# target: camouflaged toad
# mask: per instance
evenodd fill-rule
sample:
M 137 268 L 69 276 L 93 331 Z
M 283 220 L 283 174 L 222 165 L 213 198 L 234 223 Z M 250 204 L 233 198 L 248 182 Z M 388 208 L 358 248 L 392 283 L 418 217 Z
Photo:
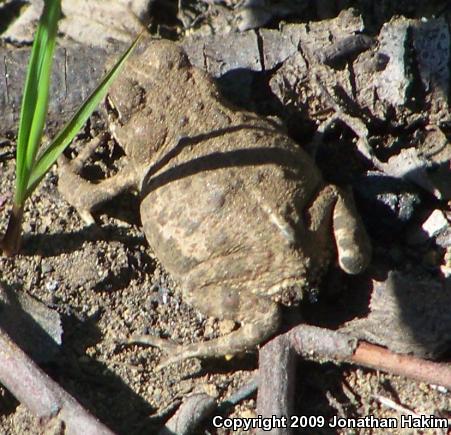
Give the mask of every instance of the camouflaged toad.
M 173 347 L 167 363 L 189 358 L 227 355 L 251 349 L 275 333 L 280 323 L 280 303 L 288 304 L 299 300 L 316 285 L 335 257 L 344 271 L 353 274 L 361 272 L 368 263 L 370 247 L 351 196 L 334 186 L 326 184 L 312 159 L 274 123 L 255 114 L 237 110 L 221 97 L 212 79 L 204 72 L 191 66 L 183 50 L 171 41 L 148 39 L 141 42 L 122 74 L 110 89 L 109 100 L 118 114 L 111 131 L 128 156 L 128 165 L 115 176 L 95 185 L 81 179 L 78 174 L 82 162 L 61 161 L 60 191 L 88 222 L 92 222 L 91 212 L 95 206 L 126 189 L 135 188 L 142 194 L 140 212 L 145 234 L 157 257 L 182 288 L 184 300 L 206 315 L 239 322 L 240 327 L 227 335 L 205 342 Z M 154 337 L 148 342 L 169 349 L 163 342 Z

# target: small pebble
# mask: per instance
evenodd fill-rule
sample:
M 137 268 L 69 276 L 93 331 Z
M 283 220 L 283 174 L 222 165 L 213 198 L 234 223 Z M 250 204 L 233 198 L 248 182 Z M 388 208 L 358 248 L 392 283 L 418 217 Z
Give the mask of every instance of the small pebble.
M 159 289 L 159 294 L 162 302 L 165 306 L 168 302 L 168 289 L 161 287 Z
M 41 264 L 41 271 L 43 274 L 47 274 L 53 271 L 54 271 L 54 267 L 49 263 L 46 262 Z
M 212 397 L 216 398 L 219 396 L 219 392 L 217 386 L 214 384 L 209 383 L 207 384 L 203 384 L 202 386 L 202 390 L 208 395 Z
M 438 210 L 434 210 L 430 215 L 427 220 L 423 223 L 422 228 L 431 238 L 438 234 L 449 226 L 449 224 L 445 216 L 442 211 Z
M 439 392 L 443 394 L 447 394 L 449 390 L 445 387 L 440 385 L 431 384 L 431 388 L 438 391 Z
M 207 337 L 212 337 L 215 333 L 215 323 L 213 319 L 214 318 L 208 318 L 206 322 L 205 323 L 204 332 L 204 336 Z
M 55 280 L 54 280 L 47 282 L 45 285 L 45 289 L 49 292 L 55 292 L 59 287 L 59 281 Z
M 234 321 L 230 319 L 224 319 L 219 322 L 219 331 L 221 335 L 225 335 L 231 333 L 234 329 L 236 324 L 235 321 Z

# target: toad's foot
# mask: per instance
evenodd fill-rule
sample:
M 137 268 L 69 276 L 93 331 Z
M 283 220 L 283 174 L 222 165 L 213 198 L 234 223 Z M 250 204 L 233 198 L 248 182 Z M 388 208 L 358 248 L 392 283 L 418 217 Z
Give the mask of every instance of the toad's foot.
M 337 247 L 338 259 L 341 269 L 349 274 L 358 274 L 365 270 L 369 263 L 371 258 L 371 243 L 366 233 L 365 228 L 357 211 L 355 205 L 351 192 L 341 189 L 335 205 L 333 215 L 333 231 Z
M 172 341 L 149 335 L 132 336 L 126 343 L 129 344 L 144 344 L 160 348 L 168 356 L 160 362 L 156 369 L 160 370 L 172 364 L 191 358 L 198 358 L 225 357 L 239 353 L 249 351 L 255 349 L 258 344 L 274 335 L 277 331 L 280 321 L 280 308 L 275 304 L 271 304 L 268 311 L 265 316 L 255 318 L 252 323 L 243 324 L 239 329 L 224 336 L 204 342 L 193 343 L 185 345 L 177 345 Z
M 58 185 L 58 190 L 62 195 L 77 211 L 83 220 L 89 225 L 95 223 L 92 213 L 97 206 L 125 191 L 137 186 L 137 178 L 136 171 L 128 164 L 115 175 L 98 183 L 92 183 L 82 178 L 80 175 L 84 162 L 91 156 L 98 144 L 99 140 L 95 139 L 86 146 L 74 160 L 70 161 L 63 155 L 58 159 L 58 172 L 59 176 Z
M 163 358 L 157 366 L 155 370 L 160 370 L 170 365 L 183 360 L 192 357 L 184 355 L 185 347 L 177 344 L 171 340 L 167 339 L 163 339 L 155 336 L 149 335 L 136 335 L 131 337 L 122 343 L 127 345 L 134 344 L 139 344 L 146 345 L 159 348 L 167 357 Z

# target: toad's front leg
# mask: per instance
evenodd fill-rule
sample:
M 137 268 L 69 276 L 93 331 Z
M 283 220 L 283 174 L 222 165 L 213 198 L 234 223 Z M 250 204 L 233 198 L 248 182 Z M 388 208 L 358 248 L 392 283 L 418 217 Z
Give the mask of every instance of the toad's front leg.
M 58 190 L 62 195 L 77 211 L 85 222 L 89 225 L 94 224 L 94 219 L 91 214 L 97 206 L 111 199 L 121 193 L 136 187 L 138 183 L 138 177 L 136 169 L 129 164 L 122 169 L 115 175 L 97 183 L 92 183 L 82 178 L 80 175 L 84 162 L 91 156 L 98 144 L 98 140 L 92 140 L 80 153 L 74 160 L 70 161 L 64 156 L 61 156 L 58 161 L 58 172 L 59 176 L 58 185 Z

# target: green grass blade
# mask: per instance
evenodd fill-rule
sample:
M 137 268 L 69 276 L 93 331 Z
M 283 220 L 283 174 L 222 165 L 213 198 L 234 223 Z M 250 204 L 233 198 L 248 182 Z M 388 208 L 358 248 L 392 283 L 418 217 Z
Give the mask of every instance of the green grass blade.
M 30 132 L 26 156 L 26 162 L 27 168 L 32 168 L 41 141 L 46 119 L 48 107 L 48 100 L 50 84 L 51 72 L 53 61 L 53 55 L 56 41 L 57 25 L 58 19 L 60 15 L 60 10 L 58 6 L 54 6 L 49 12 L 47 25 L 43 26 L 44 32 L 44 49 L 43 49 L 39 73 L 37 98 L 36 103 L 36 107 Z M 51 3 L 55 5 L 60 3 L 58 0 Z
M 121 68 L 139 41 L 141 36 L 140 34 L 135 40 L 114 66 L 107 74 L 99 85 L 66 125 L 38 158 L 30 176 L 25 195 L 29 196 L 61 154 L 74 138 L 89 117 L 100 102 L 105 96 L 109 87 L 120 71 Z
M 19 205 L 24 203 L 26 196 L 26 189 L 35 159 L 41 140 L 46 118 L 51 69 L 57 29 L 57 25 L 61 12 L 61 0 L 46 0 L 35 37 L 25 83 L 20 116 L 16 156 L 16 188 L 14 202 Z
M 25 164 L 26 149 L 28 142 L 29 133 L 31 128 L 37 96 L 39 70 L 39 66 L 41 61 L 43 36 L 41 36 L 43 32 L 41 22 L 36 33 L 30 58 L 27 73 L 22 100 L 18 135 L 16 155 L 16 167 L 17 183 L 23 182 L 23 172 Z

